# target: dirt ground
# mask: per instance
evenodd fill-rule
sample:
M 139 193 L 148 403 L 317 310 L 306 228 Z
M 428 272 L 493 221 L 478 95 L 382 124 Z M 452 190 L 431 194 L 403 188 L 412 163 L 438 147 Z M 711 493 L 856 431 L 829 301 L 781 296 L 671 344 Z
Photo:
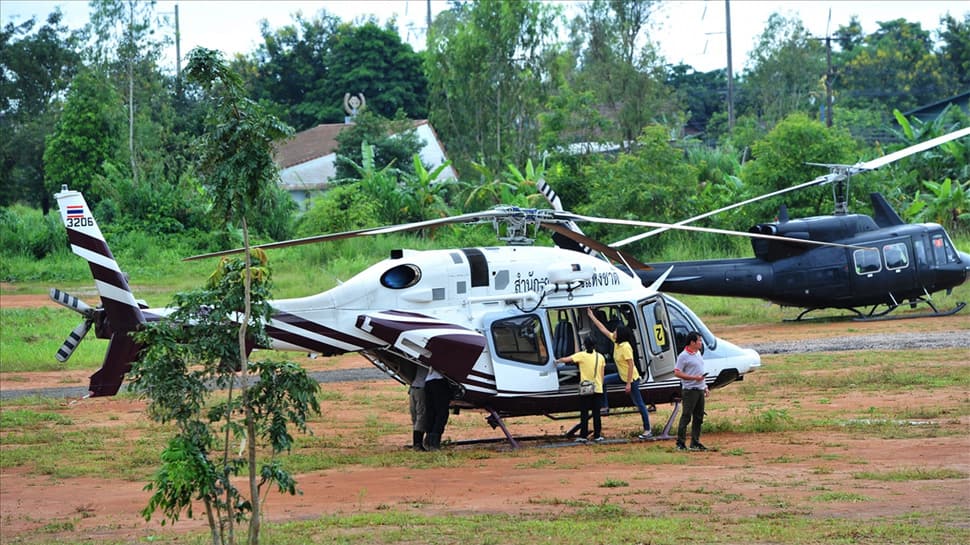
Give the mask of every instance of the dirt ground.
M 970 505 L 970 418 L 963 416 L 968 400 L 965 385 L 922 392 L 850 390 L 833 395 L 780 386 L 774 399 L 760 399 L 756 403 L 792 412 L 805 410 L 824 418 L 852 422 L 844 430 L 752 434 L 708 432 L 702 440 L 715 452 L 674 454 L 672 441 L 642 442 L 626 440 L 637 430 L 637 415 L 610 416 L 604 420 L 604 435 L 615 440 L 605 444 L 554 448 L 555 441 L 528 442 L 526 448 L 511 452 L 505 444 L 450 445 L 440 453 L 406 453 L 404 463 L 395 467 L 347 466 L 297 475 L 300 496 L 271 495 L 263 511 L 268 522 L 312 519 L 324 514 L 394 511 L 451 514 L 569 512 L 574 500 L 592 505 L 610 501 L 642 516 L 691 515 L 682 505 L 705 505 L 705 516 L 746 517 L 795 513 L 809 516 L 871 519 L 954 509 L 964 521 Z M 95 542 L 110 539 L 138 541 L 163 533 L 204 529 L 202 518 L 180 520 L 173 528 L 142 520 L 140 513 L 148 498 L 143 479 L 135 482 L 111 477 L 57 479 L 12 466 L 0 472 L 0 543 L 59 536 L 55 523 L 70 522 L 76 535 Z M 344 401 L 323 403 L 324 420 L 313 425 L 314 436 L 328 439 L 326 448 L 353 454 L 360 431 L 375 422 L 406 423 L 406 389 L 390 380 L 324 385 Z M 776 341 L 900 331 L 952 331 L 955 336 L 970 333 L 970 312 L 951 317 L 867 323 L 841 322 L 713 327 L 718 335 L 743 346 Z M 147 421 L 140 401 L 102 398 L 63 401 L 63 412 L 77 426 L 124 426 Z M 940 417 L 900 422 L 899 439 L 866 432 L 867 424 L 858 415 L 898 407 L 943 409 Z M 466 411 L 452 417 L 445 438 L 452 441 L 499 437 L 480 412 Z M 727 419 L 748 411 L 754 402 L 743 395 L 743 385 L 713 391 L 707 419 Z M 75 381 L 61 373 L 19 373 L 0 382 L 0 389 L 58 387 Z M 957 471 L 963 478 L 894 481 L 857 478 L 860 471 L 878 474 L 916 469 Z M 507 422 L 517 435 L 557 435 L 574 423 L 534 417 Z M 410 434 L 386 434 L 367 444 L 368 454 L 402 451 Z M 426 468 L 421 457 L 440 457 L 470 449 L 482 450 L 462 465 Z M 336 360 L 304 360 L 311 369 L 367 367 L 368 363 L 357 356 Z M 663 462 L 636 467 L 627 460 L 640 449 L 655 449 Z M 3 296 L 3 306 L 43 304 L 30 296 Z M 666 421 L 672 407 L 660 405 L 651 417 L 655 429 Z M 938 362 L 965 368 L 970 362 L 970 351 L 962 361 Z M 768 367 L 744 379 L 756 383 Z M 610 480 L 629 483 L 621 487 L 600 486 Z M 86 373 L 77 373 L 78 384 L 86 383 Z M 361 406 L 364 397 L 380 401 Z M 932 432 L 911 431 L 926 425 Z M 581 465 L 587 478 L 578 479 Z

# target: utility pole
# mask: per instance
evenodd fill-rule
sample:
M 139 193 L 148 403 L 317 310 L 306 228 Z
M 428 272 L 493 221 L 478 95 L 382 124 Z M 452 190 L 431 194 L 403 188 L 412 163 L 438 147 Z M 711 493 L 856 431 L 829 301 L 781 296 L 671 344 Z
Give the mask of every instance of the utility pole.
M 181 71 L 180 67 L 181 63 L 180 46 L 179 14 L 179 8 L 177 3 L 174 7 L 175 27 L 176 66 L 176 92 L 178 100 L 182 98 L 182 88 Z
M 833 106 L 832 79 L 833 75 L 831 53 L 831 37 L 827 34 L 825 39 L 826 43 L 827 57 L 827 70 L 825 79 L 826 97 L 826 126 L 830 128 L 833 122 Z
M 725 0 L 726 33 L 727 41 L 727 74 L 728 96 L 728 128 L 730 132 L 734 127 L 734 108 L 733 85 L 732 50 L 730 12 L 730 0 Z

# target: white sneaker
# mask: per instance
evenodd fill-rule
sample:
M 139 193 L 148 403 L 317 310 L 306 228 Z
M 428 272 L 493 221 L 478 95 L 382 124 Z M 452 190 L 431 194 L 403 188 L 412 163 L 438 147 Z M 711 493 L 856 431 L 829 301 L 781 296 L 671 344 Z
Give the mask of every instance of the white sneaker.
M 593 441 L 597 443 L 601 443 L 605 441 L 605 438 L 602 436 L 600 436 L 593 439 Z
M 652 431 L 645 431 L 638 436 L 638 439 L 643 440 L 645 440 L 653 438 L 653 436 Z
M 584 437 L 576 437 L 574 441 L 574 442 L 579 443 L 586 443 L 589 441 Z

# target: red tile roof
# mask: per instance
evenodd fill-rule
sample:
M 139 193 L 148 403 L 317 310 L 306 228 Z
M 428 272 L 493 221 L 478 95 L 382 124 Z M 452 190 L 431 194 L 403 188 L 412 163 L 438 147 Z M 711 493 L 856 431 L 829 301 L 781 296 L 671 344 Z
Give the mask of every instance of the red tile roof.
M 322 124 L 307 130 L 299 132 L 278 147 L 275 154 L 275 158 L 281 169 L 285 169 L 335 152 L 338 146 L 337 137 L 341 131 L 351 126 L 344 123 L 337 124 Z M 426 124 L 428 120 L 414 120 L 414 127 Z

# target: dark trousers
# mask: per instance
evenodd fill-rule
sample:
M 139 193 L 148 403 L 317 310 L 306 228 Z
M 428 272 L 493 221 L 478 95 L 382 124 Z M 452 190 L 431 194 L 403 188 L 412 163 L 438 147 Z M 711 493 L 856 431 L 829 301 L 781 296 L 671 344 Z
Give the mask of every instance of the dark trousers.
M 580 396 L 580 419 L 581 417 L 579 437 L 585 438 L 588 434 L 588 427 L 589 413 L 592 412 L 594 437 L 600 437 L 602 430 L 601 426 L 600 403 L 601 394 L 594 394 L 592 395 Z
M 685 442 L 687 425 L 691 422 L 691 445 L 699 443 L 705 408 L 705 394 L 704 390 L 694 389 L 684 389 L 682 392 L 682 413 L 679 423 L 677 435 L 677 444 L 683 445 Z
M 426 410 L 426 416 L 428 428 L 428 433 L 442 435 L 448 420 L 451 395 L 451 390 L 445 378 L 426 381 L 424 389 L 427 403 Z

